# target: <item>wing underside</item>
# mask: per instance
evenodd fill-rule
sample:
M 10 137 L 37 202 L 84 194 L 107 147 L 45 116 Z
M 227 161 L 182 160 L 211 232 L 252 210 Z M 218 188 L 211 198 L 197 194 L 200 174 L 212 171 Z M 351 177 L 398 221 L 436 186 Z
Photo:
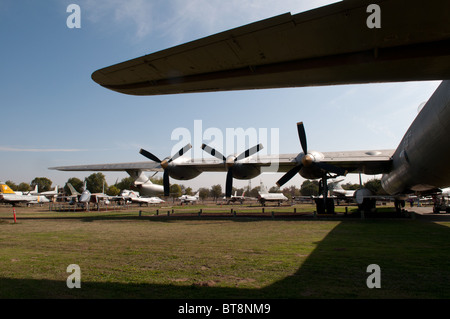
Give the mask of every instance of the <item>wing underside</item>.
M 288 13 L 220 33 L 98 70 L 92 74 L 92 80 L 107 88 L 122 93 L 136 95 L 152 95 L 197 92 L 290 87 L 378 82 L 431 80 L 450 78 L 450 13 L 450 1 L 396 0 L 348 0 L 293 15 Z M 370 14 L 367 10 L 372 3 L 380 6 L 381 28 L 370 28 L 367 23 Z
M 394 150 L 382 150 L 378 151 L 358 151 L 336 152 L 323 152 L 321 162 L 334 165 L 342 168 L 346 170 L 350 173 L 379 174 L 389 172 L 391 165 L 391 160 Z M 296 160 L 299 154 L 281 154 L 279 155 L 273 155 L 253 157 L 237 162 L 237 164 L 244 166 L 248 165 L 260 168 L 262 172 L 286 172 L 298 164 Z M 53 167 L 49 169 L 64 171 L 147 171 L 162 172 L 163 170 L 159 164 L 148 162 L 134 162 L 130 163 L 100 164 Z M 177 168 L 193 168 L 201 172 L 227 172 L 226 165 L 221 161 L 213 159 L 188 160 L 184 159 L 181 161 L 173 161 Z

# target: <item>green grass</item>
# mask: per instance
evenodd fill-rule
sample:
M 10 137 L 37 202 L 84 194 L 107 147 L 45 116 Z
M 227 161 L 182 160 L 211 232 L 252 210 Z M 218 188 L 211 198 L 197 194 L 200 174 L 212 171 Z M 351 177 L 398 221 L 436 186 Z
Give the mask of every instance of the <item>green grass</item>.
M 0 298 L 450 298 L 450 222 L 430 222 L 417 219 L 367 220 L 294 220 L 243 218 L 184 218 L 139 216 L 137 211 L 60 213 L 22 209 L 17 209 L 18 224 L 14 224 L 10 212 L 2 208 L 0 215 Z M 367 266 L 374 263 L 381 267 L 381 289 L 370 289 L 366 287 Z M 78 264 L 81 269 L 81 289 L 68 289 L 66 285 L 67 274 L 66 269 L 69 264 Z

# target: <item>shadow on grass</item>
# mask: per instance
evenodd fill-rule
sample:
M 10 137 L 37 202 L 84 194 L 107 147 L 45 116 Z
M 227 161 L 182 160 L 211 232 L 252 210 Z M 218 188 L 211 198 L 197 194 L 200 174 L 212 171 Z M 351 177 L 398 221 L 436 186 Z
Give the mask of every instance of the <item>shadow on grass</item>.
M 267 298 L 271 299 L 290 298 L 410 298 L 450 298 L 450 228 L 418 217 L 417 220 L 342 220 L 318 245 L 294 274 L 268 286 L 257 289 L 245 289 L 230 287 L 220 287 L 202 284 L 188 286 L 151 284 L 82 282 L 82 289 L 68 289 L 65 281 L 0 278 L 0 298 L 55 298 L 62 299 L 66 298 L 103 299 L 115 298 L 176 299 L 230 299 Z M 380 266 L 381 289 L 368 289 L 366 282 L 369 275 L 366 268 L 371 264 L 376 264 Z M 251 221 L 251 219 L 235 219 L 242 221 Z M 170 221 L 169 217 L 161 220 Z

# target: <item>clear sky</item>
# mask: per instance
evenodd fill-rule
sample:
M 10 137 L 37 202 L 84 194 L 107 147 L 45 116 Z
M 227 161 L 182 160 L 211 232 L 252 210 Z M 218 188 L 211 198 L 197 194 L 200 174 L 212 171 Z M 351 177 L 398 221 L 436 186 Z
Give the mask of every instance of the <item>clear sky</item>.
M 298 120 L 305 123 L 309 149 L 321 151 L 385 149 L 395 149 L 417 113 L 418 106 L 430 97 L 441 81 L 317 87 L 136 97 L 113 92 L 101 87 L 91 80 L 91 73 L 98 69 L 229 29 L 287 12 L 294 14 L 334 2 L 325 0 L 119 0 L 1 0 L 0 5 L 0 59 L 1 63 L 0 92 L 2 136 L 0 143 L 0 181 L 29 182 L 36 177 L 47 177 L 62 187 L 69 177 L 83 178 L 93 172 L 61 172 L 47 169 L 54 166 L 145 161 L 144 157 L 138 153 L 140 148 L 145 148 L 161 158 L 169 155 L 180 140 L 171 136 L 180 128 L 194 133 L 194 121 L 201 121 L 203 131 L 211 128 L 220 130 L 225 133 L 227 128 L 267 130 L 268 134 L 276 129 L 279 135 L 279 143 L 275 148 L 281 153 L 296 153 L 301 151 L 296 128 Z M 180 182 L 195 189 L 220 184 L 225 185 L 225 173 L 204 173 L 194 180 Z M 81 28 L 68 28 L 66 22 L 71 13 L 65 10 L 71 3 L 79 5 L 81 12 Z M 270 188 L 282 174 L 266 174 L 251 180 L 254 188 L 261 180 Z M 109 185 L 128 174 L 104 172 Z M 297 175 L 287 185 L 300 185 L 303 179 Z M 234 181 L 234 187 L 246 186 L 248 181 Z M 347 181 L 357 182 L 358 176 L 347 177 Z M 269 153 L 271 145 L 264 145 Z M 239 153 L 245 149 L 235 149 Z

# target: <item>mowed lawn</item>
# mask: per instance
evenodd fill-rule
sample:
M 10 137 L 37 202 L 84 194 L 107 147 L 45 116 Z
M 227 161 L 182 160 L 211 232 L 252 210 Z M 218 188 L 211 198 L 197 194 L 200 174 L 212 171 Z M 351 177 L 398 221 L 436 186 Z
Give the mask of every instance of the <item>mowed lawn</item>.
M 0 210 L 0 298 L 215 298 L 450 298 L 450 222 L 433 222 L 421 219 L 361 220 L 294 220 L 243 218 L 181 218 L 162 216 L 138 216 L 138 212 L 114 212 L 63 213 L 31 211 L 17 209 L 17 224 L 13 222 L 10 210 Z M 65 270 L 72 264 L 78 264 L 81 270 L 81 288 L 68 289 L 66 280 L 71 273 Z M 366 281 L 371 274 L 366 269 L 372 263 L 380 266 L 381 288 L 368 289 Z

